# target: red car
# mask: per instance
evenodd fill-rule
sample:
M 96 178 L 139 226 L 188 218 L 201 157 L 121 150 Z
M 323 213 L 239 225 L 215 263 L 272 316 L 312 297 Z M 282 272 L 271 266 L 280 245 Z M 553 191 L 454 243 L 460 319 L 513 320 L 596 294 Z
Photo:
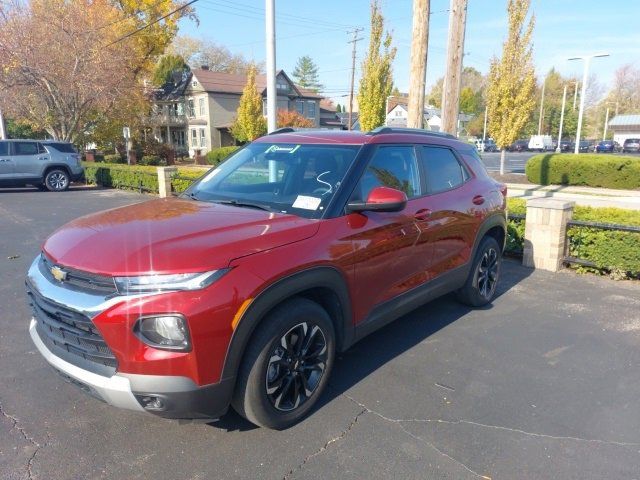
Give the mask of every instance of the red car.
M 115 406 L 171 418 L 219 418 L 231 406 L 254 424 L 279 429 L 293 425 L 309 412 L 327 384 L 337 354 L 375 330 L 438 296 L 454 291 L 467 305 L 482 306 L 495 296 L 505 238 L 505 187 L 489 178 L 474 148 L 447 135 L 414 130 L 383 128 L 369 133 L 281 131 L 258 139 L 237 152 L 190 187 L 180 198 L 154 200 L 80 218 L 52 233 L 29 269 L 26 285 L 33 311 L 29 334 L 40 352 L 65 378 L 91 394 Z

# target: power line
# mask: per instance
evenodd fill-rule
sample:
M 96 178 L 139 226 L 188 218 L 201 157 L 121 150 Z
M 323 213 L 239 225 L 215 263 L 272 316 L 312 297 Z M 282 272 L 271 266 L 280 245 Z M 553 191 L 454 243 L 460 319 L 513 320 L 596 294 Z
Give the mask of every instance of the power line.
M 159 0 L 152 5 L 142 9 L 138 10 L 127 15 L 123 17 L 101 26 L 95 30 L 101 30 L 108 27 L 137 16 L 142 13 L 153 9 L 160 5 L 164 0 Z
M 144 30 L 157 23 L 180 11 L 197 2 L 199 0 L 191 0 L 191 1 L 181 6 L 161 17 L 153 21 L 148 23 L 137 29 L 121 37 L 106 45 L 105 44 L 105 48 L 113 45 L 130 37 L 143 30 Z

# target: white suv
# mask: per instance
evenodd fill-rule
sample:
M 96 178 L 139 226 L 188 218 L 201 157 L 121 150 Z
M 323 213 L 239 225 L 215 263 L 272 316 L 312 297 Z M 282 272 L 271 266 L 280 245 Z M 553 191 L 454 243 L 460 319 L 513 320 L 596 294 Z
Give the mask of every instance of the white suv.
M 79 180 L 83 175 L 84 171 L 80 161 L 81 157 L 72 144 L 66 142 L 47 140 L 0 140 L 0 186 L 11 186 L 34 185 L 40 188 L 52 191 L 62 191 L 67 189 L 71 181 Z

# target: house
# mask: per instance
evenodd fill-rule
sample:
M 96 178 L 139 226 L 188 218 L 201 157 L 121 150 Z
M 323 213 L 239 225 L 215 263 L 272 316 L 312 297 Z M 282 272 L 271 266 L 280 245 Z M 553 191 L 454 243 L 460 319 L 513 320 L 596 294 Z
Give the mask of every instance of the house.
M 387 112 L 385 125 L 394 127 L 407 127 L 408 111 L 407 99 L 390 99 L 387 103 Z M 430 106 L 425 106 L 423 112 L 425 129 L 436 131 L 440 131 L 442 122 L 441 113 L 440 109 Z M 467 123 L 475 117 L 461 113 L 458 116 L 458 131 L 464 130 Z
M 319 125 L 321 129 L 336 129 L 343 130 L 347 128 L 342 122 L 337 113 L 336 108 L 332 101 L 328 99 L 323 99 L 320 103 L 320 120 Z
M 623 145 L 625 140 L 632 138 L 640 138 L 640 114 L 626 114 L 624 115 L 617 115 L 608 121 L 608 127 L 613 133 L 613 140 L 617 142 L 621 145 Z
M 230 128 L 237 114 L 240 99 L 247 80 L 246 75 L 214 72 L 205 67 L 193 70 L 178 82 L 157 91 L 154 100 L 156 113 L 152 117 L 155 137 L 159 140 L 177 147 L 187 148 L 191 157 L 197 153 L 203 154 L 212 149 L 223 146 L 234 145 L 235 141 L 230 132 Z M 315 128 L 320 127 L 320 102 L 322 98 L 314 92 L 300 87 L 293 82 L 284 71 L 280 70 L 276 74 L 277 109 L 294 110 L 312 121 Z M 256 86 L 263 97 L 263 112 L 266 117 L 266 75 L 256 75 Z

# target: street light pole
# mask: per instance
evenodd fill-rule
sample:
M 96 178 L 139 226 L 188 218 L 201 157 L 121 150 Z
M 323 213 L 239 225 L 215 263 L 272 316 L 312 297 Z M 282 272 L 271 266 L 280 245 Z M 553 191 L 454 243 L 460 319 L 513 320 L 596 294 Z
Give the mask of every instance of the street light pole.
M 277 129 L 277 124 L 276 120 L 277 116 L 276 67 L 275 25 L 275 0 L 266 0 L 265 8 L 266 16 L 266 66 L 267 88 L 267 121 L 268 133 Z
M 483 133 L 483 145 L 487 144 L 486 143 L 486 136 L 487 122 L 488 112 L 488 108 L 489 107 L 485 106 L 484 120 Z
M 556 151 L 557 153 L 561 153 L 561 144 L 563 125 L 565 107 L 567 90 L 567 85 L 565 84 L 563 93 L 563 97 L 561 111 L 561 117 L 559 127 L 558 141 Z
M 606 138 L 609 114 L 609 107 L 607 107 L 606 112 L 604 127 L 603 137 L 602 141 L 606 140 Z
M 588 78 L 588 71 L 592 58 L 609 56 L 609 53 L 601 53 L 597 54 L 573 57 L 568 59 L 569 61 L 581 59 L 584 60 L 584 65 L 582 85 L 581 91 L 579 113 L 574 154 L 579 154 L 582 122 L 583 118 L 585 97 L 586 93 L 586 85 Z

